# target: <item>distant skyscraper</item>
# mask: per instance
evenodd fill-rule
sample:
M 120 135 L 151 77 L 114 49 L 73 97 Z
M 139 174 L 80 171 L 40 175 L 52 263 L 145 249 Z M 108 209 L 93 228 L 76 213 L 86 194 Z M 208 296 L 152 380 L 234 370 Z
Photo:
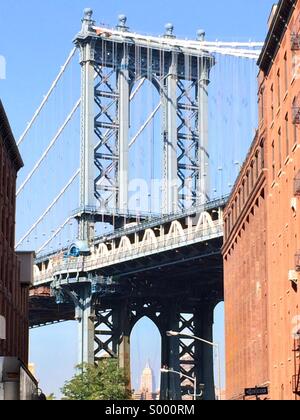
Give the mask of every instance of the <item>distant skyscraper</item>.
M 140 389 L 142 393 L 148 393 L 152 394 L 153 392 L 154 385 L 153 380 L 153 372 L 148 362 L 142 373 L 141 378 L 141 384 Z
M 134 392 L 133 399 L 136 400 L 155 400 L 159 398 L 159 391 L 155 393 L 155 380 L 153 372 L 150 366 L 149 362 L 148 362 L 142 373 L 141 378 L 140 387 L 140 391 L 135 393 Z

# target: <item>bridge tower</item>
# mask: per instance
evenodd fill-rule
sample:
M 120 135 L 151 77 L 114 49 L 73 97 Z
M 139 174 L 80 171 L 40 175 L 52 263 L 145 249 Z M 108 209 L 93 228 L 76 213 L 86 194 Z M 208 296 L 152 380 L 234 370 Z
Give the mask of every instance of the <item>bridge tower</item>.
M 131 33 L 126 25 L 127 21 L 124 15 L 119 16 L 119 23 L 114 30 L 98 28 L 92 18 L 92 10 L 86 8 L 83 20 L 82 29 L 76 38 L 75 43 L 80 50 L 82 74 L 81 127 L 81 171 L 80 208 L 78 216 L 80 223 L 80 240 L 89 240 L 92 234 L 93 221 L 97 220 L 97 214 L 115 214 L 120 216 L 128 213 L 128 176 L 130 96 L 135 82 L 147 78 L 159 93 L 161 99 L 160 110 L 162 116 L 161 139 L 164 151 L 163 187 L 163 214 L 170 214 L 206 202 L 209 196 L 208 114 L 208 89 L 210 69 L 215 64 L 212 55 L 200 48 L 191 47 L 187 42 L 177 42 L 172 24 L 167 24 L 165 35 L 160 38 L 141 36 Z M 199 41 L 203 41 L 204 34 L 202 30 L 198 34 Z
M 80 205 L 76 215 L 79 225 L 78 244 L 81 255 L 88 254 L 93 241 L 95 222 L 110 221 L 112 213 L 116 222 L 123 220 L 123 215 L 130 212 L 128 205 L 128 176 L 130 101 L 134 84 L 146 77 L 161 96 L 160 110 L 162 117 L 161 138 L 164 154 L 163 183 L 163 212 L 166 216 L 209 201 L 208 105 L 208 90 L 210 70 L 214 64 L 213 56 L 199 46 L 205 34 L 201 30 L 193 44 L 175 38 L 173 25 L 167 24 L 164 37 L 149 37 L 130 33 L 125 15 L 120 16 L 116 29 L 96 27 L 91 9 L 85 9 L 82 27 L 74 42 L 80 51 L 80 61 L 82 72 L 81 107 L 81 144 Z M 187 355 L 193 360 L 188 362 L 200 381 L 206 380 L 207 399 L 214 399 L 213 368 L 212 352 L 197 343 L 185 343 L 177 338 L 170 338 L 164 333 L 168 330 L 188 330 L 211 339 L 213 307 L 206 304 L 200 308 L 194 303 L 183 305 L 180 301 L 179 282 L 176 291 L 168 295 L 165 290 L 154 287 L 149 295 L 147 288 L 148 280 L 141 286 L 135 285 L 134 293 L 130 291 L 131 280 L 127 279 L 126 287 L 119 282 L 117 277 L 102 276 L 98 270 L 93 273 L 80 272 L 64 286 L 60 283 L 56 290 L 58 301 L 61 290 L 74 303 L 79 324 L 79 362 L 94 363 L 104 352 L 111 357 L 116 357 L 130 378 L 130 333 L 135 323 L 143 316 L 149 316 L 160 329 L 162 336 L 162 363 L 175 370 L 184 369 L 179 357 Z M 180 378 L 175 375 L 162 375 L 162 399 L 181 399 Z M 182 312 L 190 314 L 189 321 L 181 316 Z M 52 286 L 55 291 L 55 280 Z

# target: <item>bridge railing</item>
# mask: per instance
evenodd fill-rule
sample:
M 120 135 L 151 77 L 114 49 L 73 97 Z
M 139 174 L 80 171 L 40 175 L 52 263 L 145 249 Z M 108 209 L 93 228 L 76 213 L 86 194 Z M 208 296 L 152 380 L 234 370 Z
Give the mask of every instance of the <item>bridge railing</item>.
M 95 253 L 88 257 L 81 257 L 64 261 L 64 257 L 58 258 L 52 264 L 49 268 L 42 271 L 34 276 L 34 284 L 37 285 L 46 282 L 51 282 L 55 276 L 62 274 L 72 274 L 93 271 L 103 267 L 118 264 L 130 260 L 141 258 L 145 256 L 190 245 L 191 244 L 222 236 L 223 232 L 223 220 L 218 220 L 213 222 L 212 226 L 203 229 L 187 228 L 180 233 L 163 235 L 162 237 L 152 237 L 145 242 L 132 243 L 126 248 L 117 248 L 109 251 L 104 255 L 98 255 Z
M 195 232 L 190 232 L 183 236 L 179 234 L 170 237 L 158 238 L 157 241 L 151 241 L 146 244 L 132 244 L 131 249 L 121 250 L 122 251 L 116 250 L 114 252 L 96 259 L 92 260 L 91 259 L 86 263 L 85 267 L 87 271 L 91 271 L 97 267 L 113 265 L 127 260 L 140 258 L 154 253 L 163 252 L 167 250 L 181 247 L 189 245 L 189 243 L 194 243 L 205 240 L 209 240 L 215 237 L 222 236 L 223 232 L 223 223 L 218 220 L 215 224 L 214 229 L 210 228 Z

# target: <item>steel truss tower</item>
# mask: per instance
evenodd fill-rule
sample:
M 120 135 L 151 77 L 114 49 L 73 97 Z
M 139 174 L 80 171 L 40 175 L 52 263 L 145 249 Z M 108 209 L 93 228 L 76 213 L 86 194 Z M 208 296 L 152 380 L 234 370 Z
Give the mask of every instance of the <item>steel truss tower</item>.
M 77 217 L 79 222 L 79 239 L 87 252 L 93 236 L 93 226 L 96 221 L 101 221 L 100 215 L 128 215 L 128 160 L 131 140 L 129 136 L 130 104 L 134 85 L 147 78 L 159 93 L 161 101 L 159 108 L 162 114 L 161 140 L 164 157 L 163 179 L 164 183 L 163 200 L 163 213 L 169 214 L 205 203 L 209 198 L 208 109 L 208 90 L 210 70 L 214 63 L 213 57 L 200 47 L 189 47 L 187 43 L 176 39 L 171 24 L 167 25 L 165 34 L 162 38 L 146 37 L 129 32 L 125 16 L 120 16 L 117 28 L 113 30 L 97 27 L 92 18 L 92 10 L 86 9 L 81 29 L 74 42 L 80 51 L 80 61 L 82 69 L 80 207 Z M 162 334 L 162 365 L 196 375 L 200 383 L 206 381 L 206 399 L 214 399 L 213 360 L 212 350 L 197 343 L 166 337 L 166 330 L 188 331 L 212 340 L 213 307 L 222 299 L 219 297 L 197 296 L 198 292 L 192 290 L 184 306 L 180 298 L 182 286 L 181 280 L 170 292 L 169 283 L 160 288 L 153 284 L 149 293 L 149 279 L 136 282 L 132 278 L 121 284 L 113 277 L 96 272 L 92 276 L 82 272 L 62 286 L 60 277 L 53 282 L 52 288 L 59 301 L 61 293 L 74 303 L 79 324 L 79 362 L 93 363 L 104 355 L 118 358 L 120 366 L 124 367 L 130 379 L 130 333 L 136 322 L 143 316 L 147 316 L 154 321 Z M 171 374 L 162 376 L 161 393 L 163 399 L 181 399 L 180 377 Z M 194 289 L 192 278 L 186 278 L 185 284 Z
M 81 53 L 82 79 L 81 155 L 81 186 L 80 201 L 81 239 L 88 239 L 90 234 L 88 226 L 93 221 L 92 213 L 105 213 L 128 214 L 128 175 L 130 98 L 134 84 L 144 78 L 148 79 L 159 93 L 161 99 L 160 110 L 162 117 L 161 139 L 164 151 L 163 188 L 163 212 L 167 214 L 205 202 L 209 197 L 208 114 L 208 89 L 210 69 L 214 64 L 214 58 L 202 48 L 189 47 L 174 37 L 172 24 L 166 25 L 166 34 L 160 38 L 138 36 L 128 31 L 125 16 L 120 16 L 119 24 L 115 30 L 110 30 L 96 27 L 92 17 L 92 11 L 88 8 L 84 15 L 82 29 L 74 41 Z

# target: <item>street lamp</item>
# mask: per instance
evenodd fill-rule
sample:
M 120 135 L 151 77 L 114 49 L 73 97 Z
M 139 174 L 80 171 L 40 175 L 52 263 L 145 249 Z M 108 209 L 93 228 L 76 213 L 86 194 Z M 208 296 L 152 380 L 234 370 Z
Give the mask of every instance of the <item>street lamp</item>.
M 186 375 L 181 372 L 176 371 L 172 369 L 162 368 L 161 367 L 161 372 L 164 373 L 173 373 L 185 378 L 193 382 L 194 384 L 194 392 L 193 399 L 196 400 L 197 398 L 197 381 L 196 377 L 197 376 L 193 377 Z M 198 396 L 202 396 L 202 392 L 201 394 Z
M 221 400 L 221 369 L 220 354 L 220 350 L 219 343 L 215 343 L 190 334 L 182 333 L 174 331 L 167 331 L 166 334 L 170 337 L 184 337 L 193 339 L 204 343 L 216 348 L 217 359 L 218 369 L 218 380 L 219 396 L 219 400 Z

